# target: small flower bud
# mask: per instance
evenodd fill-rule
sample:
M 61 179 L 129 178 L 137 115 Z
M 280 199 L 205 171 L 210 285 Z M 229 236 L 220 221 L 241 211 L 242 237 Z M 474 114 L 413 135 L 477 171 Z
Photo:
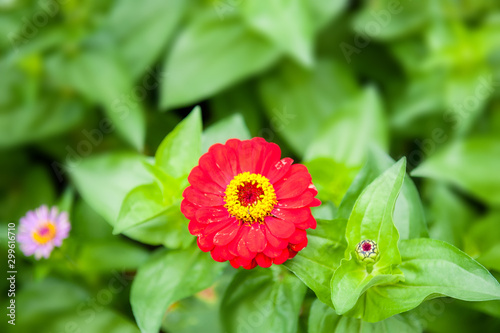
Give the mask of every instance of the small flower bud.
M 359 261 L 366 263 L 374 263 L 378 258 L 378 256 L 379 252 L 377 243 L 372 240 L 367 239 L 369 240 L 364 240 L 357 244 L 356 249 L 356 253 Z

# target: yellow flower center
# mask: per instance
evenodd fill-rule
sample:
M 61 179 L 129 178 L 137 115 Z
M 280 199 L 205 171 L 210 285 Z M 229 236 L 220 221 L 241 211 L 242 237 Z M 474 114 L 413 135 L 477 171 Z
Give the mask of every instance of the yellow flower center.
M 227 208 L 229 213 L 244 223 L 252 223 L 256 222 L 263 223 L 266 216 L 269 216 L 277 201 L 274 189 L 272 185 L 267 178 L 261 175 L 247 172 L 243 172 L 234 177 L 226 188 L 224 201 L 227 203 L 223 206 Z
M 55 226 L 52 222 L 48 221 L 45 223 L 33 232 L 32 236 L 34 240 L 38 243 L 42 245 L 45 244 L 54 238 L 56 234 L 56 230 Z

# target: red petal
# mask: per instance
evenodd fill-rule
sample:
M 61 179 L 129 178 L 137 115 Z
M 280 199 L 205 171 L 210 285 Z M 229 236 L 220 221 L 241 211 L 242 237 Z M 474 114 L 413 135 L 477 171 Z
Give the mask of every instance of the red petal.
M 295 226 L 297 228 L 302 229 L 306 229 L 310 228 L 315 229 L 317 223 L 314 217 L 311 215 L 308 219 L 300 223 L 296 223 Z
M 277 199 L 279 200 L 296 197 L 304 192 L 308 188 L 311 183 L 311 177 L 307 169 L 304 165 L 298 164 L 294 164 L 291 168 L 287 174 L 281 181 L 277 182 L 273 185 L 274 187 Z
M 227 249 L 227 247 L 215 246 L 213 250 L 211 251 L 211 255 L 214 260 L 220 262 L 222 262 L 233 259 L 235 257 L 231 255 Z
M 289 259 L 291 259 L 295 257 L 298 252 L 293 250 L 289 248 Z
M 234 239 L 238 232 L 240 228 L 240 225 L 238 221 L 234 218 L 232 218 L 232 222 L 223 229 L 216 233 L 213 240 L 214 244 L 220 246 L 224 246 L 228 244 Z
M 245 226 L 242 225 L 238 227 L 238 232 L 228 244 L 228 249 L 231 254 L 237 256 L 239 256 L 237 248 L 242 236 Z
M 264 227 L 266 238 L 267 242 L 272 246 L 280 250 L 284 248 L 288 245 L 288 241 L 276 237 L 270 232 L 268 228 Z
M 314 196 L 315 196 L 319 193 L 318 192 L 315 186 L 313 186 L 315 185 L 311 183 L 308 188 L 309 190 L 313 195 Z
M 232 261 L 234 261 L 235 264 L 234 266 L 231 262 L 231 265 L 236 268 L 237 268 L 241 266 L 246 266 L 250 265 L 253 259 L 247 259 L 239 257 L 235 257 Z M 235 267 L 235 266 L 236 265 L 238 266 Z
M 253 252 L 261 252 L 265 249 L 266 245 L 266 238 L 261 228 L 260 224 L 256 223 L 253 223 L 248 232 L 247 238 L 246 240 L 248 249 Z
M 225 146 L 226 146 L 234 151 L 237 151 L 240 144 L 241 140 L 237 139 L 230 139 L 226 141 Z
M 244 269 L 249 270 L 255 268 L 257 265 L 256 261 L 254 258 L 249 265 L 247 265 L 243 266 Z
M 310 206 L 311 202 L 313 202 L 314 198 L 311 192 L 309 191 L 304 191 L 302 194 L 296 197 L 287 199 L 280 200 L 276 205 L 276 207 L 281 208 L 300 208 L 308 206 Z
M 309 206 L 310 207 L 316 207 L 321 205 L 321 201 L 318 199 L 316 198 L 315 197 Z
M 230 260 L 230 262 L 231 266 L 236 269 L 237 269 L 241 266 L 240 265 L 236 259 L 238 258 L 236 257 Z
M 275 165 L 270 168 L 266 176 L 272 184 L 282 179 L 287 173 L 289 171 L 293 161 L 291 158 L 283 158 L 282 160 L 278 161 Z
M 229 179 L 229 181 L 237 175 L 238 171 L 238 165 L 236 153 L 235 154 L 234 150 L 220 144 L 216 144 L 211 146 L 208 153 L 211 153 L 215 163 L 220 169 L 225 180 Z
M 294 244 L 298 244 L 304 241 L 307 241 L 307 234 L 305 230 L 300 229 L 296 229 L 294 233 L 288 239 L 290 243 Z
M 196 216 L 196 220 L 200 223 L 210 223 L 219 222 L 227 219 L 231 216 L 228 212 L 226 208 L 222 207 L 218 206 L 220 207 L 202 207 L 198 209 L 195 215 Z
M 272 259 L 268 257 L 262 253 L 259 253 L 255 258 L 256 261 L 259 266 L 266 268 L 270 267 L 272 264 Z
M 290 244 L 290 248 L 295 251 L 297 252 L 301 250 L 307 246 L 308 242 L 307 237 L 304 241 L 298 244 Z
M 273 217 L 266 217 L 265 219 L 265 223 L 268 228 L 273 235 L 280 238 L 285 238 L 285 239 L 291 236 L 295 230 L 295 226 L 292 222 L 285 220 L 278 219 Z
M 217 164 L 214 159 L 213 154 L 209 153 L 205 153 L 207 154 L 202 155 L 199 161 L 199 165 L 203 171 L 205 173 L 211 177 L 213 181 L 221 187 L 225 189 L 229 183 L 233 179 L 228 174 L 223 172 Z
M 201 234 L 206 226 L 206 224 L 201 224 L 194 220 L 191 220 L 188 225 L 189 232 L 193 235 L 197 236 L 197 235 Z
M 278 257 L 274 258 L 273 262 L 278 265 L 283 263 L 287 260 L 289 259 L 289 252 L 287 248 L 286 247 Z
M 207 252 L 213 249 L 214 245 L 213 244 L 212 237 L 214 236 L 210 235 L 206 235 L 202 234 L 197 237 L 197 243 L 199 247 L 202 251 Z
M 203 206 L 223 206 L 225 203 L 222 196 L 220 196 L 208 193 L 203 193 L 191 186 L 184 189 L 183 196 L 192 203 L 196 205 Z
M 223 195 L 225 190 L 225 189 L 220 186 L 212 181 L 211 177 L 207 176 L 198 165 L 190 171 L 192 172 L 188 175 L 188 180 L 191 185 L 202 192 Z
M 281 151 L 278 145 L 274 143 L 267 143 L 261 168 L 260 173 L 265 176 L 269 174 L 270 170 L 279 162 L 280 162 L 281 156 Z
M 249 140 L 241 141 L 238 150 L 238 155 L 239 165 L 242 172 L 248 172 L 255 173 L 259 164 L 262 165 L 262 155 L 263 145 L 257 140 Z
M 183 199 L 180 207 L 181 211 L 185 216 L 185 217 L 189 219 L 193 219 L 195 216 L 196 211 L 201 207 L 195 205 L 186 199 Z M 186 188 L 185 192 L 187 190 Z
M 307 228 L 316 229 L 317 223 L 315 218 L 311 215 L 307 222 L 308 222 L 308 224 Z
M 262 253 L 267 256 L 271 258 L 275 258 L 281 254 L 283 250 L 274 247 L 268 243 L 265 250 Z
M 247 242 L 248 238 L 248 233 L 251 227 L 245 226 L 242 227 L 243 231 L 241 237 L 237 245 L 237 252 L 240 257 L 250 259 L 254 258 L 256 253 L 252 251 L 248 248 Z
M 306 230 L 304 229 L 308 229 L 310 224 L 309 221 L 310 220 L 305 220 L 307 221 L 304 221 L 300 223 L 296 223 L 295 226 L 296 228 Z
M 219 222 L 215 222 L 213 223 L 207 224 L 203 233 L 208 235 L 211 234 L 213 239 L 216 234 L 217 233 L 225 228 L 232 223 L 234 218 L 232 217 L 226 219 Z
M 311 215 L 311 213 L 310 208 L 290 209 L 279 208 L 275 208 L 271 213 L 276 217 L 282 220 L 284 220 L 288 222 L 296 223 L 300 223 L 307 220 Z

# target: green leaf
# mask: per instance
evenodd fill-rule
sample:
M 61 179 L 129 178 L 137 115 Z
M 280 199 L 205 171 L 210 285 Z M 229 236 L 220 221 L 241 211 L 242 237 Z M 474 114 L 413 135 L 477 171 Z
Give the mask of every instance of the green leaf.
M 13 169 L 7 171 L 5 167 L 1 168 L 3 174 L 11 179 L 6 183 L 2 181 L 3 196 L 0 202 L 0 220 L 7 221 L 14 221 L 20 219 L 29 210 L 35 209 L 44 204 L 51 205 L 55 203 L 56 191 L 54 182 L 48 170 L 40 165 L 36 165 L 26 168 L 21 168 L 16 164 L 8 167 Z M 6 161 L 13 157 L 11 153 L 8 153 L 0 157 Z M 22 173 L 23 177 L 16 177 L 12 175 L 18 175 Z
M 123 233 L 132 238 L 151 245 L 158 245 L 162 244 L 170 248 L 175 248 L 186 247 L 191 244 L 194 238 L 188 233 L 188 221 L 179 210 L 180 200 L 167 202 L 157 184 L 153 184 L 141 185 L 129 192 L 123 201 L 118 218 L 117 222 L 113 231 L 114 234 Z
M 377 242 L 380 253 L 379 258 L 374 267 L 381 267 L 378 265 L 391 265 L 400 263 L 399 252 L 397 249 L 397 244 L 399 237 L 396 229 L 394 225 L 392 216 L 397 198 L 401 189 L 405 175 L 406 165 L 406 160 L 403 158 L 377 178 L 361 193 L 354 206 L 348 221 L 346 229 L 346 236 L 348 243 L 346 254 L 351 253 L 359 242 L 366 239 L 370 239 Z
M 423 1 L 418 4 L 414 3 L 410 0 L 406 0 L 395 2 L 388 0 L 382 0 L 382 1 L 366 3 L 362 11 L 357 15 L 354 23 L 356 27 L 362 27 L 358 33 L 366 34 L 370 38 L 374 38 L 384 40 L 390 40 L 407 37 L 411 33 L 416 31 L 430 19 L 430 9 L 422 12 L 422 8 L 429 8 L 428 1 Z
M 340 267 L 335 271 L 331 281 L 331 293 L 332 303 L 337 313 L 343 315 L 347 313 L 357 304 L 358 300 L 363 299 L 363 294 L 375 286 L 394 284 L 403 279 L 404 279 L 402 272 L 396 268 L 374 270 L 369 272 L 366 266 L 361 263 L 355 258 L 351 258 L 348 260 L 342 261 Z
M 308 230 L 307 234 L 308 238 L 308 245 L 292 259 L 285 262 L 284 265 L 305 283 L 309 288 L 313 290 L 318 298 L 326 304 L 332 306 L 330 283 L 334 272 L 338 267 L 346 249 L 345 233 L 346 221 L 341 219 L 329 221 L 317 219 L 317 228 L 313 230 Z
M 500 272 L 500 211 L 496 210 L 492 211 L 482 218 L 476 221 L 472 224 L 467 232 L 462 233 L 464 240 L 464 251 L 470 255 L 487 268 Z
M 473 137 L 468 139 L 455 141 L 432 156 L 412 172 L 412 176 L 436 178 L 444 180 L 458 186 L 480 199 L 489 204 L 496 205 L 500 205 L 500 175 L 497 170 L 500 170 L 500 161 L 492 157 L 500 155 L 500 138 L 493 136 L 483 136 L 479 137 Z
M 149 258 L 149 254 L 147 250 L 135 244 L 121 240 L 115 238 L 111 240 L 88 242 L 83 243 L 77 260 L 77 264 L 84 272 L 100 272 L 123 271 L 131 271 L 136 269 Z
M 84 120 L 86 111 L 83 104 L 74 97 L 54 89 L 49 95 L 46 85 L 47 77 L 43 75 L 46 65 L 42 50 L 37 50 L 36 42 L 53 44 L 49 36 L 45 35 L 28 45 L 36 49 L 25 53 L 26 50 L 16 53 L 16 57 L 8 59 L 0 58 L 0 72 L 4 73 L 0 82 L 0 91 L 9 91 L 0 98 L 0 148 L 8 148 L 31 142 L 37 142 L 66 132 L 73 129 Z M 60 42 L 64 38 L 59 35 L 56 39 Z
M 371 323 L 365 322 L 359 319 L 337 315 L 335 311 L 318 300 L 315 300 L 311 308 L 309 319 L 308 332 L 313 333 L 379 333 L 394 332 L 419 333 L 423 331 L 418 323 L 403 315 L 397 315 L 377 323 Z
M 223 332 L 220 317 L 220 307 L 225 291 L 233 279 L 238 270 L 228 267 L 212 286 L 192 296 L 175 303 L 175 306 L 170 307 L 164 317 L 162 325 L 162 330 L 171 333 L 200 333 L 198 332 L 216 333 Z
M 58 135 L 74 128 L 84 119 L 85 111 L 81 104 L 72 99 L 61 96 L 56 96 L 52 98 L 40 96 L 34 105 L 27 105 L 15 107 L 4 105 L 0 102 L 0 107 L 4 108 L 0 114 L 0 147 L 5 148 L 30 142 L 34 142 Z M 11 125 L 16 123 L 16 127 Z
M 346 236 L 348 243 L 346 251 L 346 257 L 334 274 L 331 281 L 332 295 L 332 302 L 338 314 L 343 314 L 350 310 L 356 303 L 359 297 L 369 288 L 376 285 L 395 283 L 402 278 L 401 272 L 394 267 L 402 262 L 397 245 L 399 237 L 397 230 L 393 222 L 392 216 L 396 201 L 403 183 L 406 168 L 406 160 L 402 159 L 376 179 L 364 190 L 356 202 L 346 227 Z M 378 260 L 374 264 L 371 271 L 358 260 L 355 251 L 356 245 L 360 242 L 368 239 L 376 242 L 379 250 Z
M 485 301 L 483 302 L 468 302 L 458 303 L 461 305 L 468 308 L 488 314 L 489 316 L 493 316 L 497 318 L 500 318 L 500 301 Z
M 146 222 L 149 220 L 153 219 L 164 212 L 167 208 L 163 203 L 163 196 L 161 191 L 157 184 L 145 184 L 132 189 L 127 195 L 123 201 L 117 221 L 114 227 L 113 233 L 116 234 L 120 233 L 130 228 Z
M 272 136 L 267 136 L 267 130 L 264 126 L 263 111 L 259 100 L 255 97 L 257 93 L 255 85 L 252 80 L 235 86 L 225 90 L 210 99 L 209 104 L 212 116 L 215 119 L 219 119 L 227 117 L 228 112 L 241 114 L 243 116 L 245 125 L 247 126 L 253 136 L 263 137 L 270 142 L 275 138 Z
M 74 202 L 75 194 L 75 190 L 71 187 L 67 187 L 60 196 L 56 204 L 57 208 L 61 211 L 65 211 L 71 214 Z
M 358 91 L 358 87 L 352 72 L 342 64 L 328 59 L 319 59 L 315 67 L 311 70 L 305 69 L 290 61 L 285 61 L 274 70 L 260 79 L 259 84 L 259 92 L 269 118 L 271 134 L 282 136 L 296 152 L 304 155 L 312 138 L 314 138 L 318 130 L 318 119 L 324 119 L 340 108 L 342 104 L 354 96 Z
M 207 152 L 210 146 L 216 143 L 225 143 L 229 139 L 233 138 L 237 138 L 242 140 L 246 140 L 251 139 L 250 133 L 241 114 L 236 113 L 228 117 L 221 120 L 207 128 L 203 133 L 202 138 L 202 151 Z
M 321 124 L 303 159 L 308 160 L 319 157 L 328 157 L 349 167 L 361 167 L 365 161 L 369 146 L 377 143 L 382 149 L 388 146 L 387 125 L 381 99 L 377 90 L 370 86 L 350 101 L 342 106 L 326 120 Z
M 314 29 L 319 30 L 323 28 L 330 21 L 341 14 L 347 7 L 348 1 L 346 0 L 330 1 L 316 0 L 307 1 L 309 5 L 311 13 L 312 13 Z
M 415 238 L 427 236 L 427 230 L 423 208 L 418 192 L 413 182 L 409 177 L 405 177 L 400 194 L 396 202 L 396 206 L 394 212 L 394 222 L 401 239 Z M 347 219 L 350 215 L 353 207 L 356 201 L 364 189 L 376 178 L 393 164 L 394 160 L 385 153 L 376 147 L 372 147 L 368 156 L 367 162 L 354 181 L 341 202 L 338 212 L 337 217 Z
M 429 232 L 430 238 L 437 239 L 447 242 L 459 248 L 463 248 L 463 239 L 464 235 L 471 222 L 475 220 L 473 211 L 469 204 L 462 199 L 449 188 L 446 184 L 432 182 L 426 191 L 428 194 L 427 199 L 430 203 L 429 212 Z M 483 233 L 482 235 L 488 235 L 488 233 Z M 470 254 L 472 252 L 464 251 Z
M 319 157 L 305 163 L 312 177 L 314 184 L 318 191 L 318 197 L 324 202 L 328 200 L 332 201 L 337 207 L 341 201 L 359 170 L 358 168 L 348 167 L 344 164 L 335 162 L 333 159 L 324 157 Z
M 182 189 L 184 188 L 183 184 L 184 178 L 177 179 L 169 175 L 161 168 L 148 162 L 144 162 L 144 167 L 150 172 L 161 191 L 163 196 L 163 202 L 166 204 L 170 204 L 182 197 Z M 185 181 L 187 182 L 187 178 Z
M 161 107 L 170 108 L 191 104 L 210 96 L 251 75 L 263 70 L 277 60 L 280 53 L 279 49 L 265 39 L 249 29 L 237 15 L 229 15 L 220 20 L 215 11 L 202 11 L 204 12 L 194 19 L 180 35 L 174 44 L 165 65 L 168 74 L 161 90 Z
M 227 289 L 221 305 L 221 318 L 224 329 L 229 333 L 252 332 L 293 333 L 297 332 L 298 317 L 301 305 L 307 288 L 301 281 L 291 274 L 278 268 L 271 269 L 255 269 L 248 271 L 241 270 L 235 277 Z
M 416 307 L 425 300 L 446 296 L 468 301 L 479 301 L 500 300 L 500 286 L 498 282 L 486 269 L 463 252 L 451 245 L 438 240 L 422 238 L 420 239 L 404 240 L 400 242 L 400 249 L 403 263 L 398 267 L 404 272 L 405 280 L 393 285 L 379 286 L 373 287 L 367 291 L 364 298 L 359 302 L 354 310 L 349 315 L 373 322 L 379 321 L 398 313 L 404 312 Z
M 83 307 L 84 311 L 75 310 L 71 313 L 59 319 L 52 320 L 49 324 L 45 324 L 44 327 L 47 326 L 47 330 L 42 331 L 42 333 L 56 332 L 63 332 L 68 330 L 68 326 L 71 330 L 74 326 L 77 332 L 80 330 L 90 332 L 126 333 L 138 333 L 140 332 L 134 322 L 118 311 L 107 308 L 103 308 L 99 311 L 94 311 L 89 305 L 89 308 Z M 81 313 L 87 314 L 82 317 Z M 40 327 L 36 327 L 37 332 Z M 94 315 L 91 317 L 90 313 Z
M 78 199 L 71 214 L 71 237 L 75 239 L 79 243 L 83 243 L 87 242 L 91 243 L 100 241 L 104 242 L 112 240 L 115 238 L 112 234 L 112 226 L 100 215 L 87 204 L 87 202 L 82 199 Z
M 125 197 L 132 189 L 141 184 L 150 183 L 152 179 L 151 175 L 145 170 L 143 165 L 144 157 L 137 154 L 125 152 L 114 152 L 114 153 L 98 155 L 81 160 L 76 160 L 74 165 L 68 165 L 67 168 L 76 187 L 79 193 L 90 206 L 105 219 L 110 225 L 114 226 L 119 214 L 120 208 Z
M 139 269 L 132 285 L 130 299 L 134 315 L 141 331 L 155 333 L 159 331 L 162 319 L 167 309 L 172 303 L 189 296 L 210 286 L 226 265 L 214 261 L 209 255 L 199 250 L 195 245 L 190 248 L 185 250 L 168 251 L 164 250 L 158 251 Z
M 202 128 L 201 109 L 197 106 L 187 117 L 176 126 L 174 130 L 167 135 L 158 148 L 156 154 L 156 165 L 166 173 L 176 178 L 187 175 L 191 170 L 196 165 L 201 154 L 201 142 Z
M 109 30 L 117 40 L 117 47 L 133 77 L 136 78 L 147 70 L 146 76 L 152 81 L 143 81 L 144 88 L 148 88 L 155 79 L 155 85 L 159 84 L 159 80 L 164 78 L 155 77 L 158 73 L 152 72 L 150 66 L 158 57 L 170 40 L 174 33 L 177 26 L 184 15 L 188 2 L 183 0 L 163 1 L 150 1 L 147 6 L 131 6 L 129 1 L 121 0 L 115 5 L 110 15 L 106 21 L 106 30 Z
M 71 281 L 50 277 L 38 281 L 30 279 L 23 287 L 16 291 L 16 311 L 22 311 L 23 315 L 16 318 L 16 331 L 28 332 L 39 331 L 47 325 L 47 318 L 56 318 L 68 311 L 69 308 L 75 311 L 77 307 L 83 305 L 87 306 L 86 302 L 91 296 L 85 289 Z
M 60 60 L 58 64 L 60 75 L 61 84 L 70 85 L 92 101 L 103 105 L 107 116 L 121 136 L 137 150 L 141 151 L 144 145 L 146 121 L 144 112 L 141 105 L 135 96 L 132 78 L 116 52 L 109 50 L 87 50 L 72 58 Z
M 267 38 L 274 44 L 278 46 L 285 52 L 292 56 L 297 61 L 306 66 L 311 66 L 313 63 L 313 42 L 314 32 L 313 27 L 314 18 L 310 15 L 308 2 L 303 0 L 280 0 L 276 1 L 246 1 L 241 3 L 241 11 L 244 18 L 248 25 L 255 31 L 261 34 Z

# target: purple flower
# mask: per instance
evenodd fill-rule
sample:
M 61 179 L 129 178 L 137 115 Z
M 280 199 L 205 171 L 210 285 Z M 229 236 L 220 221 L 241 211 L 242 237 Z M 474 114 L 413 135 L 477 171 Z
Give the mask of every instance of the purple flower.
M 58 213 L 57 206 L 50 209 L 45 205 L 42 206 L 33 211 L 28 211 L 25 216 L 20 219 L 20 227 L 18 237 L 21 251 L 27 256 L 34 255 L 38 261 L 41 257 L 48 258 L 54 247 L 59 247 L 64 239 L 68 237 L 71 226 L 68 220 L 68 214 L 65 212 Z

